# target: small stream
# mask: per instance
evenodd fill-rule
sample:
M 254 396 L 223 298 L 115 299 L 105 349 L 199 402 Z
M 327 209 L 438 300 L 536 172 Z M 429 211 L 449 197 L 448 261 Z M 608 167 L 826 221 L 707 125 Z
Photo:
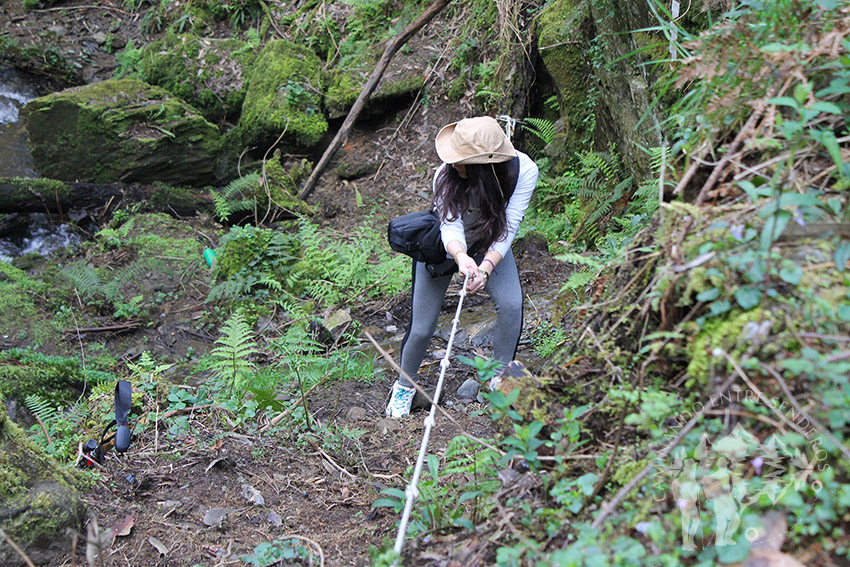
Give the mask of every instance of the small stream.
M 7 68 L 0 68 L 0 177 L 34 177 L 38 175 L 34 168 L 33 160 L 26 143 L 26 132 L 19 120 L 20 109 L 28 102 L 36 97 L 35 88 L 11 69 Z
M 18 74 L 13 69 L 0 67 L 0 177 L 38 177 L 27 143 L 27 134 L 19 119 L 21 107 L 38 96 L 36 85 Z M 29 214 L 27 215 L 7 215 L 6 223 L 0 222 L 0 227 L 5 227 L 0 235 L 0 261 L 9 261 L 16 257 L 29 253 L 36 253 L 46 255 L 62 247 L 73 245 L 80 242 L 80 237 L 69 224 L 56 224 L 47 214 Z

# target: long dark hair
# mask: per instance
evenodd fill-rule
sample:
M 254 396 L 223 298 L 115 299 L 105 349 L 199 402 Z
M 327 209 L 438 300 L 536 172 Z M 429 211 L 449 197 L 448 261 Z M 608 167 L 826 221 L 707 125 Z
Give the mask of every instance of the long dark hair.
M 507 227 L 506 206 L 515 189 L 515 185 L 510 178 L 508 162 L 489 164 L 466 164 L 466 179 L 462 178 L 451 164 L 445 164 L 437 176 L 434 197 L 435 208 L 439 217 L 444 220 L 453 221 L 461 216 L 464 211 L 469 208 L 471 202 L 478 202 L 482 213 L 480 219 L 469 228 L 481 237 L 476 243 L 468 243 L 470 249 L 490 246 L 504 235 Z

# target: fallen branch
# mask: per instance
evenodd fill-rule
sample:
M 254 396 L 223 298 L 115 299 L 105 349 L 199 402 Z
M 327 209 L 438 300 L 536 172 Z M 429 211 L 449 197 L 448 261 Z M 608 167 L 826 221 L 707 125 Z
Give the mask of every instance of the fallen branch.
M 36 567 L 32 561 L 22 549 L 6 534 L 4 530 L 0 529 L 0 536 L 2 536 L 10 547 L 21 557 L 28 567 Z
M 838 448 L 845 457 L 850 461 L 850 450 L 845 445 L 817 420 L 802 409 L 786 382 L 777 371 L 760 361 L 760 366 L 770 374 L 777 382 L 787 397 L 792 406 L 807 420 L 813 425 Z
M 139 327 L 140 321 L 134 320 L 123 324 L 111 325 L 96 327 L 92 327 L 69 330 L 63 331 L 66 334 L 78 335 L 84 333 L 118 332 L 134 330 Z
M 316 165 L 301 191 L 299 195 L 300 199 L 305 200 L 311 195 L 319 179 L 348 135 L 356 120 L 364 108 L 369 98 L 376 88 L 383 74 L 396 51 L 400 48 L 420 29 L 432 19 L 447 5 L 450 0 L 435 0 L 428 9 L 424 12 L 402 32 L 389 41 L 371 76 L 363 87 L 342 125 L 332 141 Z

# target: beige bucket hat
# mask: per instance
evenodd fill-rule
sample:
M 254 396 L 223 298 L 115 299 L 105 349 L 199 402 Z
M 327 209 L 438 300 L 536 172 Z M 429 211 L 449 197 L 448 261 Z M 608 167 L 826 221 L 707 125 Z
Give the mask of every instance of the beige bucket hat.
M 435 141 L 436 150 L 441 160 L 450 164 L 476 164 L 497 163 L 507 161 L 515 157 L 516 151 L 505 133 L 495 119 L 486 116 L 465 119 L 442 128 L 437 135 Z

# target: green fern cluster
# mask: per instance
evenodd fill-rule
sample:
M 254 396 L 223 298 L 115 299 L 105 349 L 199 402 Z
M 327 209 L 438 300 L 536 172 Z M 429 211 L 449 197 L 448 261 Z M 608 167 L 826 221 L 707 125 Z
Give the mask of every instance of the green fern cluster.
M 80 430 L 84 424 L 89 414 L 88 406 L 85 400 L 80 400 L 66 407 L 56 406 L 47 399 L 37 394 L 30 394 L 24 400 L 25 405 L 31 414 L 37 418 L 38 423 L 31 426 L 28 432 L 29 438 L 38 445 L 44 448 L 48 454 L 61 461 L 71 461 L 76 456 L 78 444 L 80 440 Z
M 394 295 L 406 288 L 410 280 L 405 257 L 391 253 L 382 235 L 364 225 L 350 237 L 321 228 L 303 217 L 295 224 L 293 233 L 254 227 L 234 227 L 222 240 L 218 253 L 219 260 L 215 274 L 218 281 L 211 289 L 208 300 L 261 301 L 291 307 L 294 299 L 313 299 L 324 305 L 336 305 L 360 296 L 365 292 L 370 297 Z
M 252 329 L 247 323 L 242 313 L 235 313 L 226 321 L 221 330 L 222 336 L 214 342 L 217 346 L 211 351 L 213 361 L 212 370 L 225 388 L 230 396 L 246 387 L 251 382 L 257 366 L 250 358 L 259 352 L 254 337 Z

